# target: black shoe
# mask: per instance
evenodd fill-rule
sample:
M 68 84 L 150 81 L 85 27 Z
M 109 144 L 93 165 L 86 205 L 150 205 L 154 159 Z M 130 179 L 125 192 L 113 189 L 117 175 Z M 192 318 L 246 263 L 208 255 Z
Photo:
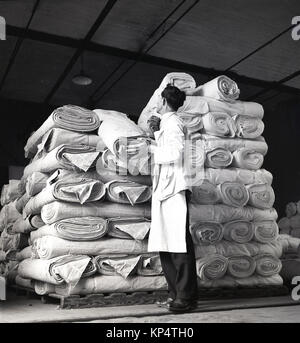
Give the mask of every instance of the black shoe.
M 179 313 L 188 312 L 196 308 L 197 306 L 197 301 L 195 300 L 175 299 L 170 305 L 169 308 L 170 311 Z
M 162 307 L 169 308 L 170 304 L 174 301 L 174 299 L 170 297 L 165 300 L 161 301 L 156 301 L 156 305 L 159 307 Z

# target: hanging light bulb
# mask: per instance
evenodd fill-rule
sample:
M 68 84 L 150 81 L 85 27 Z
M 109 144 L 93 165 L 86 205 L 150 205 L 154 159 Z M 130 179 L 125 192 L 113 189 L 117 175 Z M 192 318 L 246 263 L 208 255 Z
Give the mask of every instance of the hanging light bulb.
M 92 84 L 93 81 L 91 77 L 86 74 L 85 75 L 84 68 L 83 54 L 81 54 L 81 68 L 80 73 L 76 75 L 72 78 L 72 82 L 77 85 L 82 86 L 86 86 Z

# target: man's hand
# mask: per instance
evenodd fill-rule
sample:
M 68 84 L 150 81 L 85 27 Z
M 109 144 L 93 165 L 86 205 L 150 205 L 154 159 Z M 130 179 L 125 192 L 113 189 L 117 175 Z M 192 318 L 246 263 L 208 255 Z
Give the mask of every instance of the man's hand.
M 161 119 L 158 117 L 154 115 L 153 115 L 148 119 L 147 123 L 149 128 L 152 133 L 153 134 L 160 129 L 160 123 Z

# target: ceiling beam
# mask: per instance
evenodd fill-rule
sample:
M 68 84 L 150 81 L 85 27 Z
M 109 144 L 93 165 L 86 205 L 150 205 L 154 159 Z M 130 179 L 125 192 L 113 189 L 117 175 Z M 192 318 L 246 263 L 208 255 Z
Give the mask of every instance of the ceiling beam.
M 115 56 L 121 58 L 126 58 L 130 60 L 148 63 L 155 65 L 163 66 L 192 73 L 198 73 L 209 77 L 213 77 L 224 74 L 224 70 L 218 70 L 211 68 L 203 67 L 196 65 L 159 57 L 153 56 L 149 54 L 143 54 L 141 57 L 138 53 L 118 48 L 95 43 L 91 42 L 87 42 L 84 48 L 88 51 L 105 54 L 111 56 Z M 227 71 L 225 74 L 235 80 L 235 81 L 265 89 L 274 89 L 281 92 L 284 92 L 300 96 L 300 89 L 282 84 L 279 84 L 275 82 L 267 81 L 241 75 L 232 71 Z M 40 42 L 78 49 L 80 46 L 81 40 L 47 33 L 29 29 L 27 32 L 27 39 L 29 39 Z M 18 37 L 22 34 L 24 29 L 9 25 L 7 25 L 7 36 L 13 36 Z

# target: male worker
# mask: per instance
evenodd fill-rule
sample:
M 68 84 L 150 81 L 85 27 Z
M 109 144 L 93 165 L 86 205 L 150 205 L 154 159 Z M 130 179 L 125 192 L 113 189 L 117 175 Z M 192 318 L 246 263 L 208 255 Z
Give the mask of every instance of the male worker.
M 150 150 L 153 154 L 154 161 L 152 206 L 151 213 L 152 219 L 147 251 L 159 251 L 163 271 L 168 284 L 169 292 L 169 297 L 166 301 L 157 303 L 161 306 L 165 306 L 174 312 L 186 312 L 196 307 L 197 291 L 197 280 L 194 248 L 192 239 L 189 230 L 188 200 L 190 195 L 189 186 L 183 159 L 185 139 L 185 131 L 183 123 L 176 112 L 184 103 L 186 95 L 175 86 L 168 85 L 161 94 L 161 102 L 156 111 L 161 115 L 160 129 L 154 133 L 156 145 L 151 145 Z M 154 118 L 150 118 L 149 123 L 153 130 Z

